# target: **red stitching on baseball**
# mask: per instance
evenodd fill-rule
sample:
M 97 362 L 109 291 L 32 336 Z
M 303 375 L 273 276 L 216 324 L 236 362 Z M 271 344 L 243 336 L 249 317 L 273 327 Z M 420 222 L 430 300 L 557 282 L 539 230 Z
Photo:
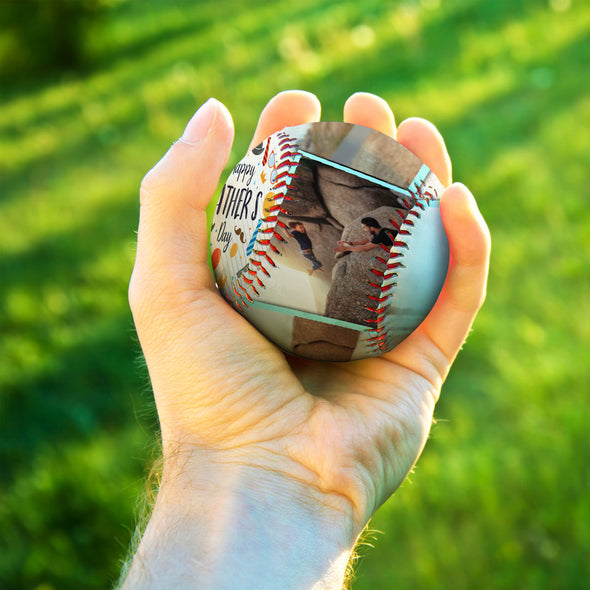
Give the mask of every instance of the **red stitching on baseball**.
M 276 265 L 273 260 L 272 260 L 268 254 L 269 253 L 265 253 L 264 255 L 266 260 L 270 263 L 272 267 L 276 267 Z
M 285 172 L 282 172 L 276 176 L 275 181 L 280 179 L 286 176 L 287 176 L 291 177 L 288 171 L 283 171 Z
M 369 305 L 364 307 L 369 311 L 375 313 L 377 318 L 365 321 L 374 325 L 369 333 L 375 334 L 367 340 L 368 345 L 380 350 L 387 350 L 387 332 L 382 332 L 389 307 L 388 301 L 391 297 L 393 288 L 397 286 L 397 282 L 384 283 L 398 276 L 393 270 L 404 266 L 398 259 L 404 255 L 393 248 L 408 248 L 407 243 L 399 239 L 394 239 L 392 248 L 388 248 L 382 245 L 383 250 L 389 254 L 386 260 L 381 256 L 375 256 L 377 261 L 386 264 L 386 270 L 382 273 L 376 269 L 370 269 L 372 273 L 383 278 L 383 282 L 379 285 L 371 282 L 368 283 L 380 290 L 381 296 L 368 295 L 369 299 L 375 302 L 374 306 Z M 393 218 L 389 219 L 391 225 L 397 229 L 397 235 L 412 235 L 408 228 L 414 226 L 414 222 L 406 217 L 400 222 Z M 404 198 L 404 203 L 413 215 L 419 218 L 419 214 L 413 212 L 408 200 Z
M 373 346 L 384 351 L 389 348 L 389 339 L 386 332 L 380 333 L 383 328 L 389 307 L 389 303 L 397 284 L 398 274 L 397 269 L 406 268 L 400 259 L 405 254 L 395 251 L 395 248 L 409 248 L 407 242 L 397 238 L 390 250 L 385 272 L 383 274 L 385 284 L 378 285 L 368 282 L 381 290 L 381 297 L 368 295 L 369 299 L 377 304 L 372 306 L 364 306 L 368 310 L 377 314 L 377 319 L 365 321 L 374 325 L 369 332 L 370 336 L 367 340 L 368 346 Z M 412 235 L 411 229 L 416 226 L 415 219 L 421 219 L 420 210 L 425 210 L 425 205 L 417 200 L 411 208 L 408 200 L 404 199 L 404 203 L 409 210 L 400 224 L 395 219 L 390 219 L 390 223 L 398 229 L 398 236 Z M 374 274 L 380 275 L 375 269 L 371 269 Z M 422 198 L 422 191 L 418 188 L 418 193 Z M 381 263 L 382 257 L 376 257 Z
M 381 303 L 387 300 L 388 296 L 376 297 L 378 296 L 369 295 L 368 296 L 370 299 L 379 303 Z
M 401 225 L 394 220 L 390 218 L 389 220 L 392 225 L 399 231 Z
M 236 282 L 239 288 L 245 292 L 245 297 L 240 295 L 234 285 L 231 285 L 237 297 L 236 304 L 241 311 L 247 304 L 247 300 L 251 303 L 254 301 L 246 289 L 250 287 L 256 296 L 261 296 L 254 283 L 255 280 L 259 287 L 266 287 L 260 275 L 272 276 L 262 262 L 268 263 L 272 268 L 277 266 L 273 259 L 272 254 L 281 256 L 281 252 L 271 241 L 274 237 L 279 242 L 285 242 L 285 238 L 276 231 L 277 227 L 287 229 L 287 225 L 278 218 L 278 214 L 290 215 L 282 206 L 283 200 L 294 201 L 296 200 L 286 195 L 293 178 L 300 178 L 296 174 L 290 173 L 289 168 L 297 166 L 300 155 L 297 149 L 297 141 L 282 131 L 276 134 L 279 139 L 280 160 L 275 167 L 275 170 L 282 170 L 275 179 L 272 190 L 278 192 L 271 198 L 273 205 L 266 211 L 271 214 L 263 217 L 262 222 L 267 225 L 257 231 L 262 236 L 268 236 L 261 239 L 257 238 L 255 244 L 259 246 L 251 252 L 260 259 L 250 258 L 246 271 L 251 278 L 242 275 Z M 268 158 L 270 151 L 271 140 L 269 139 L 266 146 L 264 157 Z M 247 284 L 246 288 L 240 283 L 241 278 Z M 297 190 L 293 186 L 291 190 Z
M 385 318 L 385 316 L 380 316 L 373 320 L 374 319 L 366 319 L 365 321 L 368 323 L 378 323 L 376 324 L 383 322 Z

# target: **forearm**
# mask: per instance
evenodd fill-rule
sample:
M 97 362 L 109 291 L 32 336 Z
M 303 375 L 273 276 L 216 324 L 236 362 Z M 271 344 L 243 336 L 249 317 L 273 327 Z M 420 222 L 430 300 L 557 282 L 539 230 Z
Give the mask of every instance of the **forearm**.
M 319 493 L 305 484 L 271 471 L 239 464 L 211 465 L 204 464 L 200 470 L 185 466 L 181 471 L 174 469 L 163 478 L 153 513 L 123 586 L 123 590 L 200 589 L 225 589 L 338 590 L 342 588 L 346 567 L 358 534 L 350 516 L 347 503 L 336 500 L 331 506 L 319 500 Z
M 362 239 L 360 240 L 354 241 L 350 241 L 344 242 L 347 244 L 351 246 L 355 246 L 367 244 L 371 241 L 366 239 Z
M 367 251 L 373 249 L 377 247 L 377 245 L 370 242 L 363 242 L 359 243 L 355 242 L 356 243 L 350 243 L 352 244 L 346 248 L 350 251 Z

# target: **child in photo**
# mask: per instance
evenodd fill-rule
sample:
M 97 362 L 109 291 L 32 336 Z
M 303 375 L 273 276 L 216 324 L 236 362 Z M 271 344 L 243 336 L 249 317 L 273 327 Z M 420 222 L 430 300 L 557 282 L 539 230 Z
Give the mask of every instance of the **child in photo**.
M 289 223 L 289 229 L 287 233 L 297 241 L 300 247 L 302 255 L 311 262 L 312 267 L 308 272 L 309 276 L 315 271 L 322 268 L 323 264 L 316 257 L 313 251 L 312 243 L 310 238 L 303 223 L 294 221 Z

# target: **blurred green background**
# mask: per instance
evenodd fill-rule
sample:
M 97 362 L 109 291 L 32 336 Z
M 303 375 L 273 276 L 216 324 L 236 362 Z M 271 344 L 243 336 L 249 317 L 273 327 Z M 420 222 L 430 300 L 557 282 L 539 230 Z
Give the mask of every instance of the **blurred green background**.
M 488 300 L 444 389 L 431 439 L 413 475 L 376 515 L 370 536 L 354 589 L 576 589 L 585 587 L 590 573 L 589 300 L 590 4 L 582 0 L 457 0 L 248 2 L 237 0 L 3 0 L 0 11 L 0 589 L 50 590 L 107 588 L 115 581 L 134 526 L 134 508 L 150 463 L 157 422 L 126 299 L 127 282 L 133 265 L 138 186 L 142 177 L 178 136 L 194 110 L 211 95 L 225 102 L 235 118 L 237 133 L 230 166 L 245 152 L 262 106 L 278 91 L 297 87 L 317 93 L 324 105 L 324 120 L 339 120 L 345 98 L 357 90 L 375 92 L 389 101 L 398 120 L 417 115 L 431 119 L 444 134 L 454 163 L 454 177 L 471 187 L 492 230 L 493 252 Z

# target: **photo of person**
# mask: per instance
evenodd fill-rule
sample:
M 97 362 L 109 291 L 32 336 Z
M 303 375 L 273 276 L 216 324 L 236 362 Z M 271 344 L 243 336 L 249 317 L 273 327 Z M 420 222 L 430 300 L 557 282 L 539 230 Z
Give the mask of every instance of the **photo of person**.
M 366 251 L 378 248 L 382 245 L 386 247 L 392 247 L 398 230 L 387 228 L 383 228 L 375 218 L 371 217 L 366 217 L 361 220 L 362 227 L 371 235 L 368 238 L 355 241 L 347 241 L 339 240 L 333 252 L 340 253 Z
M 310 261 L 313 267 L 307 271 L 310 276 L 314 271 L 322 269 L 323 264 L 315 256 L 311 240 L 303 223 L 298 221 L 293 221 L 288 223 L 288 234 L 298 242 L 303 257 Z

